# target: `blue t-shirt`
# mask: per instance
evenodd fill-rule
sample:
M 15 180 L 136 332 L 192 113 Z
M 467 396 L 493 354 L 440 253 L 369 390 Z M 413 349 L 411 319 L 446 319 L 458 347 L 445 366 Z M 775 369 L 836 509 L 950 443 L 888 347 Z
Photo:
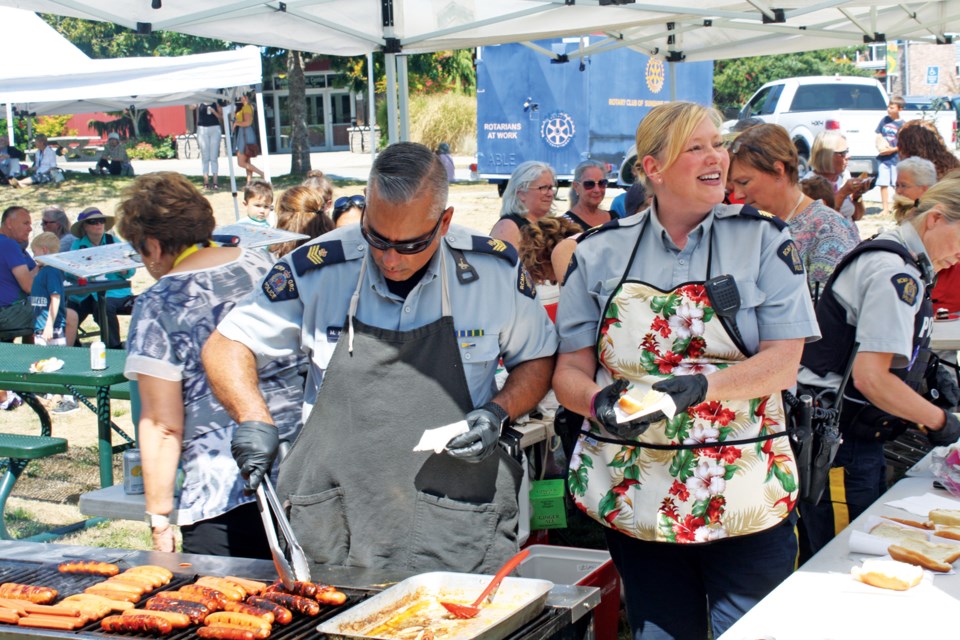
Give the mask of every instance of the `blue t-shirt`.
M 883 137 L 891 147 L 898 147 L 898 132 L 905 122 L 902 120 L 893 120 L 889 115 L 885 115 L 881 120 L 876 129 L 875 132 L 883 136 Z M 896 164 L 898 161 L 898 153 L 892 154 L 878 155 L 877 160 L 885 164 Z
M 34 318 L 34 334 L 42 334 L 46 326 L 52 295 L 60 295 L 60 303 L 58 312 L 53 324 L 54 335 L 62 335 L 65 329 L 66 319 L 66 301 L 64 295 L 64 280 L 65 276 L 63 272 L 51 266 L 42 266 L 34 279 L 31 290 L 30 301 L 33 308 Z
M 18 282 L 12 272 L 14 268 L 23 265 L 29 270 L 33 270 L 36 265 L 32 258 L 22 249 L 16 241 L 4 235 L 0 235 L 0 260 L 2 264 L 0 268 L 0 307 L 8 306 L 24 298 L 24 294 Z

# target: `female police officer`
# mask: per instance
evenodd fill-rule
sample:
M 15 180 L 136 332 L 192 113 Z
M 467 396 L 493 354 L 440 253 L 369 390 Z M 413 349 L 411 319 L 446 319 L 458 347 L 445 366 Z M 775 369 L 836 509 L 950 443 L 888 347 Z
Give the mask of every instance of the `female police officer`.
M 780 390 L 793 386 L 804 340 L 818 333 L 802 267 L 785 223 L 747 207 L 721 205 L 729 159 L 717 127 L 717 112 L 693 103 L 675 102 L 655 107 L 640 124 L 636 136 L 639 165 L 654 196 L 652 207 L 640 215 L 612 222 L 584 234 L 574 254 L 561 293 L 556 327 L 562 341 L 553 385 L 559 401 L 571 410 L 588 417 L 571 460 L 569 480 L 574 500 L 588 515 L 605 525 L 609 549 L 625 585 L 627 612 L 635 638 L 698 638 L 719 635 L 793 570 L 796 546 L 791 517 L 797 494 L 796 466 L 786 434 Z M 677 410 L 672 420 L 659 413 L 627 424 L 618 423 L 613 407 L 629 382 L 641 398 L 652 387 L 671 396 Z
M 846 523 L 860 515 L 883 492 L 885 463 L 882 443 L 896 437 L 912 424 L 924 425 L 933 444 L 948 444 L 960 437 L 960 424 L 955 415 L 928 402 L 915 391 L 925 372 L 933 318 L 929 292 L 935 273 L 960 261 L 960 178 L 947 178 L 927 190 L 906 220 L 896 228 L 856 247 L 838 264 L 817 306 L 817 316 L 824 339 L 805 348 L 798 380 L 815 391 L 836 390 L 852 356 L 852 383 L 845 388 L 840 424 L 843 442 L 836 455 L 832 475 L 843 476 L 844 495 L 830 496 L 829 488 L 816 506 L 801 506 L 801 553 L 815 553 Z

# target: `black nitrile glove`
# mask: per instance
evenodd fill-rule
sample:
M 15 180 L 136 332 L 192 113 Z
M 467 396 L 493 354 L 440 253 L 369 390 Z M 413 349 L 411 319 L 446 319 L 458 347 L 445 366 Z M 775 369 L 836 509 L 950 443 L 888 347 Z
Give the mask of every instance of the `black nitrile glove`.
M 619 379 L 612 384 L 604 388 L 594 396 L 591 409 L 592 416 L 603 425 L 606 430 L 619 438 L 628 439 L 635 439 L 649 427 L 650 421 L 645 417 L 628 423 L 618 423 L 615 408 L 622 394 L 628 386 L 628 381 L 624 379 Z
M 676 414 L 684 412 L 690 407 L 703 402 L 707 392 L 708 384 L 706 377 L 700 373 L 692 375 L 680 375 L 660 381 L 652 385 L 652 389 L 669 395 L 676 406 Z M 644 417 L 651 423 L 666 419 L 666 415 L 659 411 Z
M 501 432 L 502 427 L 507 421 L 509 416 L 505 410 L 494 402 L 489 402 L 480 408 L 474 410 L 467 414 L 465 418 L 469 427 L 468 431 L 451 439 L 447 445 L 447 451 L 451 456 L 467 462 L 477 463 L 485 459 L 495 451 Z
M 944 426 L 938 430 L 928 429 L 927 434 L 929 441 L 935 446 L 947 446 L 956 442 L 960 436 L 960 421 L 954 413 L 945 410 L 944 412 L 946 419 Z
M 241 476 L 246 480 L 246 487 L 248 491 L 255 491 L 265 474 L 269 473 L 278 450 L 279 442 L 278 428 L 274 425 L 258 421 L 243 421 L 238 426 L 231 441 L 231 452 L 236 461 L 241 472 Z

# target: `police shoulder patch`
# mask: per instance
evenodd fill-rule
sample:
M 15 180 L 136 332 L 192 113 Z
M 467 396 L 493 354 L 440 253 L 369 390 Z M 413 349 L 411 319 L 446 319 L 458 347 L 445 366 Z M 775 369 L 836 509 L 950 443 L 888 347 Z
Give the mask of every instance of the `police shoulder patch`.
M 536 294 L 535 284 L 531 276 L 524 266 L 522 264 L 518 270 L 518 276 L 517 285 L 518 291 L 530 298 L 535 300 Z
M 777 255 L 787 266 L 794 274 L 804 274 L 804 269 L 801 257 L 798 249 L 792 240 L 785 240 L 778 248 Z
M 571 257 L 565 274 L 563 280 L 565 284 L 570 276 L 577 268 L 578 264 L 575 252 Z
M 510 244 L 506 242 L 486 236 L 473 235 L 471 238 L 471 246 L 468 250 L 475 252 L 484 253 L 496 256 L 508 262 L 511 266 L 516 265 L 518 258 L 517 250 Z
M 738 216 L 751 219 L 762 220 L 772 223 L 780 230 L 787 228 L 789 226 L 784 221 L 769 212 L 761 211 L 748 205 L 743 205 Z
M 916 279 L 908 273 L 898 273 L 891 277 L 892 284 L 897 292 L 898 298 L 903 302 L 911 306 L 916 302 L 919 292 L 919 285 Z
M 301 276 L 308 271 L 333 264 L 345 262 L 343 246 L 340 240 L 334 240 L 325 242 L 309 243 L 298 248 L 291 254 L 294 267 L 298 276 Z
M 601 225 L 588 229 L 578 236 L 576 240 L 578 243 L 582 242 L 588 238 L 608 230 L 615 229 L 620 227 L 620 219 L 618 218 Z
M 281 261 L 275 264 L 265 277 L 262 283 L 262 289 L 264 293 L 271 302 L 276 302 L 297 299 L 299 296 L 293 274 L 290 268 L 286 263 Z

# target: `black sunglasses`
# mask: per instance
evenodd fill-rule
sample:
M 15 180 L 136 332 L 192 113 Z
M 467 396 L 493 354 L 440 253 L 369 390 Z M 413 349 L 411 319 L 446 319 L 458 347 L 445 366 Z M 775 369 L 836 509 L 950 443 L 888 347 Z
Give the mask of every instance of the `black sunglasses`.
M 605 189 L 609 184 L 607 179 L 602 179 L 598 181 L 593 180 L 589 180 L 581 181 L 581 185 L 587 190 L 592 190 L 598 186 L 601 188 Z
M 409 255 L 420 253 L 424 251 L 434 240 L 440 228 L 443 218 L 442 212 L 432 231 L 425 235 L 411 240 L 397 242 L 393 242 L 381 236 L 371 229 L 368 229 L 363 222 L 365 214 L 365 209 L 361 212 L 360 229 L 363 237 L 370 246 L 377 250 L 386 251 L 391 249 L 395 250 L 398 254 Z
M 363 208 L 365 205 L 365 197 L 362 195 L 354 195 L 352 196 L 343 196 L 337 199 L 334 203 L 334 214 L 337 215 L 353 207 Z
M 102 217 L 97 219 L 90 220 L 86 220 L 82 223 L 87 226 L 96 226 L 105 224 L 105 221 Z

